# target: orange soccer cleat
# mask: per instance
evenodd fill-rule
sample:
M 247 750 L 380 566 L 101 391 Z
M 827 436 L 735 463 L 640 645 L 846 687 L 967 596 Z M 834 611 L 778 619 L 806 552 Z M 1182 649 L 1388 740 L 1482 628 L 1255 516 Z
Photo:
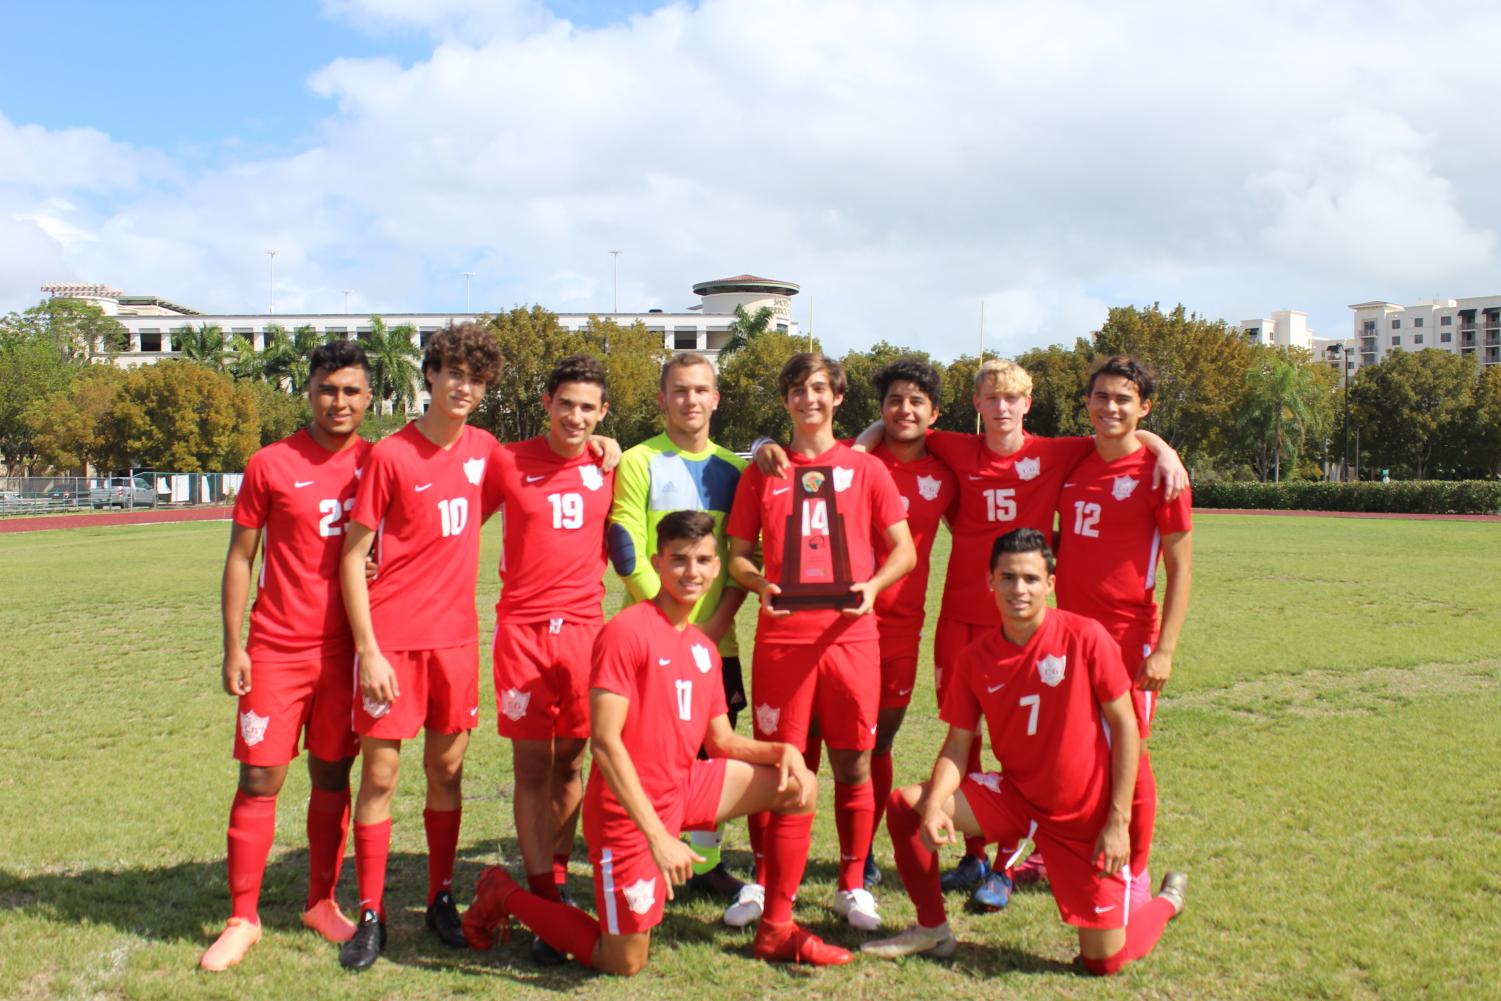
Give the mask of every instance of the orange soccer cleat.
M 259 924 L 242 918 L 230 917 L 223 931 L 203 955 L 199 964 L 202 969 L 215 972 L 223 971 L 241 962 L 249 951 L 261 938 L 262 930 Z
M 301 919 L 304 926 L 315 931 L 331 943 L 345 943 L 354 936 L 356 925 L 343 915 L 336 902 L 331 899 L 324 899 L 303 912 Z
M 759 958 L 773 962 L 785 962 L 817 966 L 845 965 L 851 962 L 853 957 L 850 952 L 842 948 L 828 944 L 816 935 L 792 922 L 784 924 L 773 924 L 763 919 L 758 928 L 753 950 Z

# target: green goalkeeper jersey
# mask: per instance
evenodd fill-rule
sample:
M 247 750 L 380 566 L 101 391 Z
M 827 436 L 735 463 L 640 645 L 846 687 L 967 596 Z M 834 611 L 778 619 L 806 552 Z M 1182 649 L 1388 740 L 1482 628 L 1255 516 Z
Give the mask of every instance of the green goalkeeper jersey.
M 660 580 L 648 558 L 656 549 L 656 526 L 662 518 L 673 511 L 693 509 L 708 512 L 714 519 L 721 566 L 720 574 L 694 608 L 692 622 L 705 622 L 718 609 L 724 587 L 736 587 L 728 578 L 728 543 L 722 529 L 734 499 L 738 479 L 747 462 L 727 449 L 712 443 L 701 453 L 683 452 L 664 432 L 625 451 L 615 471 L 614 499 L 609 518 L 608 540 L 611 562 L 627 588 L 627 605 L 654 597 L 660 589 Z M 738 644 L 733 627 L 722 638 L 718 647 L 722 657 L 738 656 Z

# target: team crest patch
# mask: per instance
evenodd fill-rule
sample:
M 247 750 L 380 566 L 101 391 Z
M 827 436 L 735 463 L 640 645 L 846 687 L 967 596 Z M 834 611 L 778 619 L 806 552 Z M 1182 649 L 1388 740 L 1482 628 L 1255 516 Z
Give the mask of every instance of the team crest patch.
M 531 697 L 531 692 L 523 692 L 511 687 L 502 693 L 501 711 L 508 718 L 518 722 L 527 713 Z
M 463 471 L 469 483 L 473 485 L 479 485 L 482 480 L 486 460 L 482 457 L 467 459 L 463 464 Z
M 653 879 L 639 879 L 630 885 L 622 887 L 621 891 L 627 906 L 634 914 L 645 915 L 651 908 L 654 902 L 657 880 Z
M 917 485 L 920 496 L 925 500 L 930 501 L 937 499 L 941 488 L 941 480 L 935 477 L 919 476 L 917 480 Z
M 1138 485 L 1140 480 L 1124 475 L 1115 477 L 1113 482 L 1112 493 L 1115 500 L 1122 501 L 1130 497 Z
M 836 492 L 843 492 L 850 488 L 852 484 L 854 473 L 854 469 L 850 468 L 836 467 L 832 469 L 834 487 Z
M 1040 456 L 1019 460 L 1014 464 L 1015 473 L 1021 480 L 1029 481 L 1037 477 L 1040 473 Z
M 967 777 L 972 781 L 982 786 L 993 793 L 999 794 L 1001 790 L 1001 775 L 996 773 L 976 772 L 970 772 Z
M 780 706 L 775 708 L 765 704 L 755 706 L 756 729 L 765 736 L 770 736 L 775 734 L 779 725 L 781 710 Z
M 695 665 L 701 673 L 708 673 L 712 665 L 709 649 L 703 645 L 695 643 L 691 648 L 692 655 Z
M 362 696 L 362 702 L 365 713 L 373 719 L 379 719 L 386 715 L 390 710 L 390 704 L 379 702 L 367 696 Z
M 824 475 L 820 472 L 815 470 L 804 473 L 801 479 L 801 483 L 806 493 L 813 494 L 819 490 L 825 481 Z
M 902 494 L 901 500 L 904 511 L 905 512 L 910 510 L 910 498 Z
M 356 467 L 354 470 L 354 475 L 357 481 L 361 479 L 363 471 L 363 467 Z
M 245 744 L 249 746 L 255 746 L 263 741 L 269 720 L 269 716 L 260 716 L 252 710 L 239 714 L 240 731 Z
M 1055 687 L 1064 679 L 1066 664 L 1066 656 L 1056 656 L 1051 655 L 1041 658 L 1037 663 L 1037 667 L 1040 678 L 1044 684 Z
M 599 468 L 593 465 L 585 465 L 579 467 L 580 478 L 583 485 L 591 491 L 597 491 L 603 487 L 603 476 Z

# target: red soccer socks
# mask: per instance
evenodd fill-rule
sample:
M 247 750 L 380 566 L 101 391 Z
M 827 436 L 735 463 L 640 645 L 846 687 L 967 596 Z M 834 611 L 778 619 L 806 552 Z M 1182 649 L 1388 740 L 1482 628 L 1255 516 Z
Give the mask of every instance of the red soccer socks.
M 1166 925 L 1176 914 L 1172 901 L 1163 896 L 1156 896 L 1139 909 L 1133 909 L 1126 931 L 1127 935 L 1126 943 L 1122 950 L 1114 955 L 1103 959 L 1080 958 L 1082 963 L 1090 973 L 1100 976 L 1114 975 L 1128 963 L 1141 959 L 1150 954 L 1159 940 Z
M 276 796 L 251 796 L 237 789 L 230 812 L 227 840 L 227 865 L 232 917 L 259 925 L 258 902 L 267 860 L 275 832 Z
M 887 803 L 893 784 L 893 755 L 889 750 L 885 752 L 877 751 L 872 753 L 870 768 L 874 812 L 872 832 L 878 831 L 885 813 Z
M 602 933 L 597 919 L 581 909 L 519 889 L 506 898 L 505 909 L 533 931 L 535 935 L 561 953 L 569 954 L 580 963 L 592 967 L 595 947 Z
M 848 890 L 864 887 L 864 867 L 874 830 L 875 807 L 872 782 L 867 781 L 858 785 L 835 782 L 835 817 L 840 846 L 839 889 Z
M 385 920 L 383 897 L 392 826 L 391 818 L 372 824 L 354 823 L 355 860 L 359 897 L 358 912 L 371 907 L 376 910 L 381 920 Z
M 929 928 L 936 928 L 946 922 L 946 913 L 939 878 L 937 855 L 923 844 L 920 833 L 920 817 L 898 791 L 889 796 L 887 813 L 887 828 L 892 841 L 895 861 L 910 899 L 914 902 L 918 923 Z
M 349 790 L 331 791 L 313 788 L 309 799 L 306 826 L 309 849 L 309 880 L 307 908 L 311 909 L 321 901 L 333 899 L 342 866 L 350 819 L 351 798 Z
M 801 882 L 809 850 L 814 814 L 772 814 L 763 836 L 763 845 L 766 858 L 765 869 L 766 889 L 762 923 L 790 923 L 792 919 L 792 905 Z
M 423 813 L 424 825 L 428 849 L 428 873 L 429 881 L 427 902 L 430 906 L 441 892 L 451 891 L 453 872 L 463 810 L 440 811 L 428 808 Z

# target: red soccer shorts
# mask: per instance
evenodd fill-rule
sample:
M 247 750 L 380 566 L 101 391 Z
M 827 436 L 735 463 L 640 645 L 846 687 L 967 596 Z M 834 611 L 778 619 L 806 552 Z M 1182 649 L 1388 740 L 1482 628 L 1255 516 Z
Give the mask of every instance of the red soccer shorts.
M 816 713 L 823 741 L 831 748 L 843 750 L 868 750 L 874 748 L 877 715 L 880 702 L 880 647 L 876 640 L 842 641 L 826 646 L 811 644 L 757 644 L 753 655 L 752 696 L 755 735 L 762 740 L 785 741 L 805 751 L 809 728 Z
M 556 737 L 585 738 L 589 736 L 589 688 L 593 645 L 602 625 L 554 619 L 548 621 L 516 623 L 501 621 L 496 626 L 492 655 L 499 735 L 511 739 L 546 740 Z
M 1006 851 L 1030 834 L 1046 862 L 1050 888 L 1063 921 L 1077 927 L 1114 929 L 1124 927 L 1129 919 L 1129 867 L 1111 876 L 1103 875 L 1093 861 L 1094 837 L 1084 841 L 1049 829 L 1039 822 L 1035 828 L 1030 808 L 999 773 L 972 773 L 961 781 L 960 790 L 980 825 L 986 844 L 997 843 Z
M 1133 682 L 1131 693 L 1141 738 L 1145 741 L 1151 734 L 1151 728 L 1161 693 L 1144 691 L 1135 685 L 1137 671 L 1154 649 L 1157 641 L 1157 630 L 1155 625 L 1145 627 L 1136 623 L 1105 623 L 1110 634 L 1118 643 L 1127 675 Z
M 879 622 L 880 671 L 881 683 L 879 709 L 905 709 L 910 703 L 915 683 L 921 634 L 921 620 L 916 622 Z
M 298 755 L 297 738 L 302 733 L 306 749 L 315 757 L 333 761 L 355 756 L 359 741 L 351 726 L 352 689 L 349 682 L 351 654 L 347 652 L 320 661 L 283 663 L 252 661 L 252 691 L 239 697 L 234 757 L 242 763 L 262 768 L 287 764 Z
M 586 836 L 594 869 L 595 906 L 601 929 L 608 934 L 630 934 L 648 931 L 661 922 L 666 893 L 665 881 L 641 832 L 633 826 L 628 834 L 623 832 L 613 837 L 596 833 Z M 674 837 L 686 830 L 708 830 L 714 828 L 726 773 L 727 759 L 694 760 L 683 794 L 664 804 L 653 804 L 659 817 Z M 592 825 L 585 821 L 586 835 Z
M 476 725 L 478 708 L 478 660 L 477 643 L 462 646 L 430 650 L 393 651 L 384 655 L 395 671 L 399 696 L 390 706 L 369 702 L 356 689 L 354 701 L 354 729 L 362 736 L 394 740 L 410 739 L 424 729 L 446 734 L 465 732 Z M 358 689 L 358 660 L 356 656 L 355 685 Z
M 936 627 L 934 649 L 935 683 L 937 705 L 941 711 L 944 704 L 947 690 L 947 683 L 962 651 L 982 634 L 993 627 L 966 622 L 949 617 L 940 617 Z

